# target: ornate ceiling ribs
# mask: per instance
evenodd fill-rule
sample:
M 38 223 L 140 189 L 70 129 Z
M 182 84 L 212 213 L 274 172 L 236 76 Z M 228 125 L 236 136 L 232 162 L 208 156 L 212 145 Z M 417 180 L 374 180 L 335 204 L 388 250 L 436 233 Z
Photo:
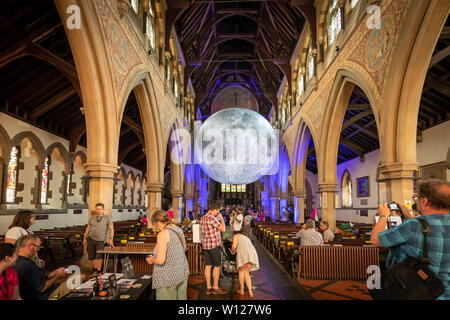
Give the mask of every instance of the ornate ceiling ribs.
M 202 114 L 207 114 L 216 93 L 231 82 L 247 87 L 254 93 L 256 98 L 263 104 L 261 113 L 267 116 L 272 105 L 277 106 L 276 95 L 284 76 L 289 80 L 291 76 L 290 66 L 289 62 L 294 48 L 304 25 L 305 19 L 299 9 L 286 1 L 269 2 L 263 1 L 218 3 L 210 2 L 196 3 L 194 0 L 192 5 L 183 12 L 175 25 L 186 61 L 185 79 L 191 79 L 196 95 L 196 107 L 201 107 Z

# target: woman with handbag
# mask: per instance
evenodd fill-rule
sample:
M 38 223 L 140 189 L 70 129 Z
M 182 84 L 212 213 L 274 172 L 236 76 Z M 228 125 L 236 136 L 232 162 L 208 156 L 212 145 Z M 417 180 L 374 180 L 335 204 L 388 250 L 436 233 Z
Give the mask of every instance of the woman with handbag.
M 158 234 L 155 248 L 153 254 L 149 255 L 146 260 L 150 264 L 154 264 L 154 269 L 152 285 L 153 289 L 156 289 L 156 300 L 187 300 L 187 285 L 189 273 L 189 267 L 185 252 L 186 252 L 186 243 L 184 235 L 181 229 L 172 223 L 168 213 L 162 210 L 158 210 L 152 215 L 151 222 L 157 229 L 161 230 Z

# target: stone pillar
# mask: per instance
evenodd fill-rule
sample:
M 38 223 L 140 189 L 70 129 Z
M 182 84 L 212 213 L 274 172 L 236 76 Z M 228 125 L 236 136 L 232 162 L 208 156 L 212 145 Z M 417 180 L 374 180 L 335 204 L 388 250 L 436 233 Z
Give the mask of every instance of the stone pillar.
M 283 209 L 284 207 L 287 211 L 288 200 L 288 196 L 287 194 L 283 194 L 280 196 L 279 205 L 279 209 L 278 213 L 280 217 L 280 218 L 284 218 Z
M 270 215 L 272 219 L 272 221 L 279 220 L 280 216 L 279 215 L 279 198 L 272 198 L 271 196 L 270 201 Z
M 336 222 L 335 201 L 335 190 L 337 186 L 337 183 L 319 183 L 320 200 L 320 204 L 322 215 L 322 220 L 327 221 L 331 230 L 335 230 L 336 226 Z
M 105 214 L 109 215 L 112 218 L 113 201 L 114 175 L 118 172 L 119 166 L 106 163 L 87 163 L 84 164 L 88 178 L 89 188 L 89 201 L 88 205 L 89 209 L 89 219 L 93 214 L 96 215 L 95 208 L 96 203 L 103 203 L 105 206 Z
M 161 209 L 162 205 L 162 193 L 164 188 L 164 184 L 160 183 L 147 183 L 146 190 L 147 190 L 148 214 L 149 226 L 151 226 L 150 219 L 151 221 L 151 217 L 155 211 Z
M 292 194 L 294 202 L 294 220 L 296 224 L 305 222 L 306 194 L 307 193 L 301 192 L 297 192 Z
M 172 207 L 174 214 L 173 220 L 177 221 L 178 222 L 182 222 L 182 218 L 183 200 L 183 193 L 179 192 L 175 192 L 177 193 L 172 193 Z
M 413 178 L 414 171 L 418 170 L 418 163 L 390 163 L 392 164 L 380 165 L 380 180 L 386 182 L 386 197 L 387 201 L 395 201 L 398 203 L 404 203 L 405 200 L 411 200 L 414 194 L 414 176 Z

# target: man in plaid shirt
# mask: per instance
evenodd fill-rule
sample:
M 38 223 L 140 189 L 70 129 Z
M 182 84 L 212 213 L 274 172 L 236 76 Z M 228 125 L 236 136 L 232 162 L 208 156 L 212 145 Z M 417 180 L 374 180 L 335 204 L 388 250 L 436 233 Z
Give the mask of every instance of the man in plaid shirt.
M 209 211 L 203 216 L 200 222 L 202 237 L 202 248 L 205 258 L 205 273 L 204 271 L 207 287 L 206 295 L 215 294 L 224 294 L 227 292 L 218 287 L 221 263 L 221 247 L 222 239 L 221 232 L 225 232 L 225 224 L 222 216 L 216 203 L 211 203 L 209 207 Z M 211 268 L 214 267 L 212 272 L 213 280 L 213 286 L 211 286 Z
M 421 226 L 417 219 L 424 219 L 429 223 L 432 233 L 427 236 L 428 249 L 430 261 L 429 268 L 443 283 L 445 287 L 445 291 L 437 300 L 450 300 L 450 285 L 449 281 L 450 267 L 450 182 L 432 179 L 419 184 L 418 193 L 414 198 L 416 202 L 418 211 L 422 215 L 416 218 L 410 219 L 396 227 L 386 230 L 386 225 L 390 212 L 387 206 L 379 206 L 380 219 L 372 231 L 371 238 L 372 244 L 382 247 L 397 247 L 395 254 L 392 258 L 392 249 L 387 260 L 391 260 L 389 268 L 404 260 L 409 256 L 415 257 L 419 259 L 422 259 L 424 239 Z M 407 211 L 406 207 L 402 206 L 403 211 Z

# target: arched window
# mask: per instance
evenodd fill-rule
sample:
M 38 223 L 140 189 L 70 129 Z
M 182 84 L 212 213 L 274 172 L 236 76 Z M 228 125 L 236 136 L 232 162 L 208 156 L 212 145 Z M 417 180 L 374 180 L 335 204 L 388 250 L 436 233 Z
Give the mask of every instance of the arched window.
M 352 185 L 350 173 L 346 170 L 343 175 L 341 183 L 342 203 L 343 208 L 344 207 L 352 207 Z
M 42 204 L 46 204 L 47 202 L 48 187 L 49 181 L 48 182 L 49 165 L 49 161 L 50 163 L 49 157 L 46 157 L 44 167 L 41 174 L 41 194 L 40 203 Z
M 300 68 L 299 67 L 298 78 L 298 86 L 297 93 L 298 91 L 298 96 L 301 96 L 302 92 L 303 94 L 304 88 L 304 76 L 301 72 Z
M 315 59 L 313 55 L 312 54 L 312 47 L 310 47 L 308 55 L 309 56 L 308 71 L 308 79 L 312 79 L 312 78 L 315 74 L 315 69 L 314 71 L 315 65 Z
M 6 203 L 15 203 L 18 174 L 19 147 L 14 146 L 11 151 L 10 158 L 10 160 L 8 164 L 8 172 L 6 190 Z
M 147 17 L 146 34 L 149 40 L 150 46 L 153 49 L 155 49 L 155 31 L 153 19 L 153 16 L 149 14 Z
M 335 40 L 342 27 L 342 22 L 341 9 L 337 4 L 337 0 L 333 0 L 330 7 L 329 6 L 328 17 L 328 45 L 331 46 L 331 45 Z
M 131 5 L 135 13 L 138 14 L 139 6 L 139 0 L 131 0 Z

